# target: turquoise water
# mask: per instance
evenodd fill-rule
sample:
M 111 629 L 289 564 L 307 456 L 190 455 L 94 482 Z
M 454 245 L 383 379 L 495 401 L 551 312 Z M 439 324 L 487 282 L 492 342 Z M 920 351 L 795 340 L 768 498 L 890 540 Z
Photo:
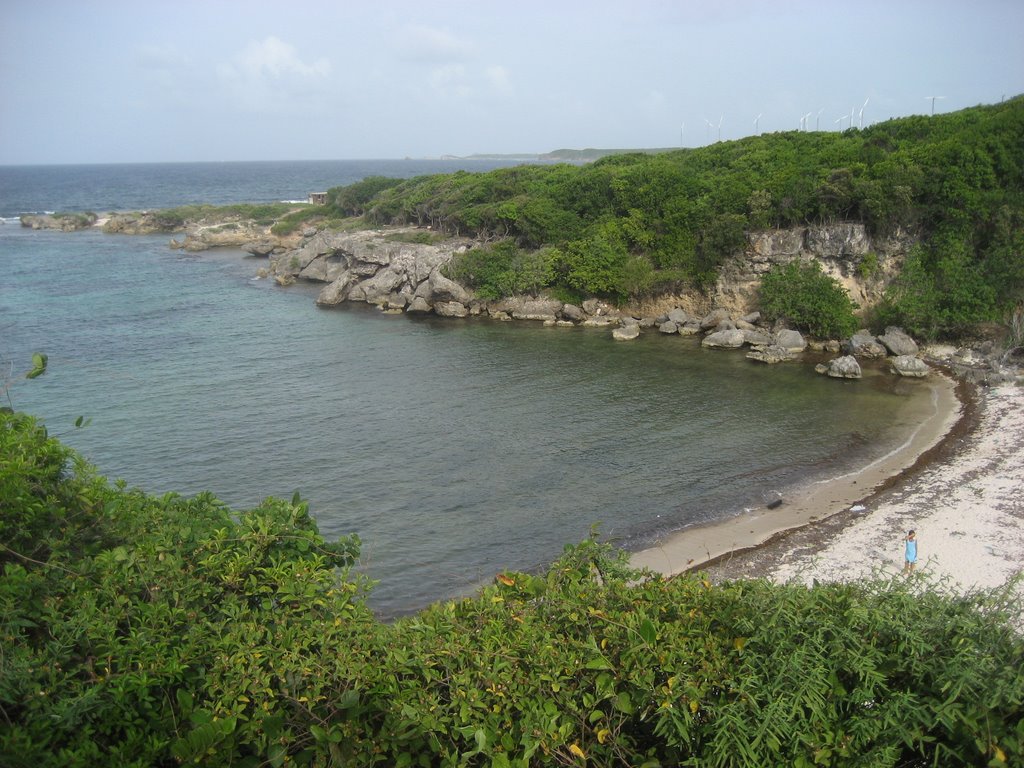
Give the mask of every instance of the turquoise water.
M 322 311 L 313 304 L 317 286 L 281 287 L 253 277 L 261 262 L 233 249 L 190 255 L 168 249 L 166 237 L 106 236 L 98 232 L 37 232 L 0 224 L 0 351 L 14 407 L 43 417 L 51 431 L 79 450 L 105 474 L 154 493 L 211 491 L 238 509 L 300 490 L 327 535 L 358 533 L 364 541 L 362 570 L 379 582 L 371 601 L 382 615 L 395 615 L 473 588 L 504 568 L 528 569 L 543 565 L 598 524 L 607 536 L 635 548 L 666 532 L 763 505 L 763 494 L 864 463 L 902 441 L 918 419 L 926 387 L 882 375 L 841 383 L 814 374 L 809 365 L 763 366 L 746 360 L 742 353 L 704 351 L 695 340 L 649 332 L 633 343 L 614 342 L 606 330 L 387 315 L 362 305 Z M 49 354 L 49 372 L 32 382 L 22 378 L 34 350 Z M 93 419 L 85 430 L 72 427 L 79 415 Z

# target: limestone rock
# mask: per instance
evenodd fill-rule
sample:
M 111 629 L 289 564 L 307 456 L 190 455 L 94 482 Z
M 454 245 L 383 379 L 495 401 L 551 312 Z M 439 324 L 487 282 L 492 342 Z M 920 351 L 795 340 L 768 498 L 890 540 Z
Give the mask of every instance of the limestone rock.
M 74 231 L 91 227 L 97 223 L 98 219 L 97 215 L 91 211 L 87 213 L 24 215 L 20 217 L 21 226 L 37 230 L 44 229 L 51 229 L 67 232 Z
M 677 334 L 679 330 L 679 325 L 671 320 L 666 320 L 657 327 L 659 331 L 664 334 Z
M 324 287 L 320 292 L 316 300 L 317 305 L 322 306 L 334 306 L 343 302 L 348 298 L 348 294 L 349 288 L 357 282 L 358 277 L 350 273 L 345 273 L 337 279 Z M 284 277 L 279 274 L 278 278 Z M 290 279 L 294 280 L 294 276 Z
M 722 308 L 718 308 L 713 310 L 702 318 L 699 323 L 701 331 L 716 328 L 723 320 L 731 320 L 730 314 L 728 310 Z
M 923 378 L 927 376 L 929 372 L 929 368 L 925 362 L 919 358 L 913 355 L 901 355 L 894 357 L 891 361 L 891 369 L 894 374 L 906 377 Z
M 640 334 L 640 327 L 638 323 L 629 323 L 614 329 L 612 334 L 614 340 L 632 340 L 638 338 Z
M 440 269 L 435 268 L 431 273 L 428 281 L 433 302 L 453 302 L 463 304 L 467 304 L 471 298 L 469 292 L 459 284 L 441 274 Z
M 249 242 L 242 245 L 242 250 L 254 256 L 261 257 L 269 257 L 274 251 L 280 247 L 278 241 L 267 239 Z
M 432 309 L 430 304 L 421 296 L 414 296 L 410 302 L 406 309 L 406 313 L 429 313 Z
M 792 359 L 789 350 L 776 344 L 770 344 L 766 345 L 760 345 L 751 350 L 746 356 L 749 359 L 770 364 L 775 364 Z
M 862 372 L 859 364 L 856 359 L 851 354 L 834 359 L 826 364 L 819 364 L 816 368 L 817 371 L 833 378 L 858 379 L 862 378 Z
M 790 329 L 785 329 L 778 331 L 775 335 L 775 343 L 779 346 L 791 352 L 802 352 L 807 346 L 807 342 L 798 331 Z
M 864 225 L 859 223 L 838 223 L 812 227 L 808 228 L 805 239 L 806 249 L 819 258 L 853 260 L 858 259 L 868 252 L 870 242 Z
M 562 306 L 560 314 L 565 319 L 575 323 L 581 322 L 584 319 L 585 315 L 581 307 L 577 307 L 576 305 L 566 303 Z
M 848 355 L 858 357 L 871 359 L 878 358 L 883 358 L 887 356 L 886 348 L 880 344 L 870 332 L 862 329 L 853 335 L 843 346 L 843 351 Z
M 785 346 L 777 344 L 775 340 L 770 334 L 762 330 L 756 329 L 742 329 L 746 343 L 752 346 L 764 347 L 769 346 L 778 346 L 785 349 Z M 788 356 L 789 350 L 786 351 Z
M 678 326 L 684 324 L 691 319 L 687 312 L 680 308 L 674 308 L 666 315 L 666 320 L 674 323 Z
M 435 303 L 433 308 L 435 313 L 440 316 L 447 317 L 462 318 L 468 316 L 468 310 L 466 306 L 460 302 L 454 301 L 443 301 Z
M 745 336 L 743 331 L 736 329 L 731 330 L 725 330 L 712 333 L 702 339 L 702 346 L 710 348 L 737 348 L 742 347 L 745 342 Z
M 886 328 L 885 333 L 876 339 L 888 349 L 889 353 L 895 356 L 912 356 L 918 353 L 918 346 L 914 340 L 900 328 L 891 326 Z
M 513 307 L 511 311 L 512 318 L 520 320 L 555 321 L 563 306 L 561 302 L 553 299 L 523 299 L 518 302 L 518 306 Z

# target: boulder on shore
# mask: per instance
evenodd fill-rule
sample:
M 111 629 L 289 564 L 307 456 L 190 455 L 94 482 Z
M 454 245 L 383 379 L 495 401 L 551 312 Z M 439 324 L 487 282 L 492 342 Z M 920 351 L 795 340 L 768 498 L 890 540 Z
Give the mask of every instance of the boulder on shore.
M 787 350 L 792 353 L 802 352 L 807 347 L 807 343 L 803 336 L 798 331 L 790 329 L 784 329 L 777 332 L 775 338 L 775 344 Z
M 887 356 L 887 351 L 885 347 L 877 341 L 873 335 L 866 329 L 862 329 L 853 335 L 848 341 L 843 344 L 843 350 L 848 356 L 852 356 L 871 359 L 876 358 L 883 358 Z
M 893 373 L 904 377 L 923 378 L 927 376 L 929 372 L 929 367 L 924 361 L 913 355 L 902 355 L 892 358 L 890 365 Z
M 702 346 L 710 348 L 720 348 L 733 349 L 742 347 L 746 341 L 746 337 L 744 331 L 736 329 L 717 331 L 706 336 L 702 341 Z
M 915 356 L 918 352 L 918 345 L 913 339 L 900 328 L 891 326 L 886 328 L 885 333 L 876 339 L 888 349 L 889 353 L 895 356 Z

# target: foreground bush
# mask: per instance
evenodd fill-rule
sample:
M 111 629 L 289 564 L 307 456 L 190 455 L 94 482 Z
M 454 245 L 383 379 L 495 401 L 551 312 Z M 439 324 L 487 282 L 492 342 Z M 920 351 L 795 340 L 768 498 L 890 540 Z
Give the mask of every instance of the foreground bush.
M 813 766 L 1014 765 L 1024 760 L 1023 642 L 1009 624 L 1022 607 L 1009 591 L 955 598 L 915 580 L 806 587 L 744 580 L 715 587 L 696 576 L 667 579 L 629 571 L 623 555 L 592 539 L 572 548 L 544 574 L 504 573 L 473 598 L 439 604 L 388 626 L 372 618 L 362 585 L 348 573 L 359 541 L 324 542 L 301 500 L 275 501 L 236 516 L 209 495 L 156 497 L 107 484 L 28 416 L 0 413 L 0 739 L 0 764 L 7 766 L 143 765 L 630 766 Z

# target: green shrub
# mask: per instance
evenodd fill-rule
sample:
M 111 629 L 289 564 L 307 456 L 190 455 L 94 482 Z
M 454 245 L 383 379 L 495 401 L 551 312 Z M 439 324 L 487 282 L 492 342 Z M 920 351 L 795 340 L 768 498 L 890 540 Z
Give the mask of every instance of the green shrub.
M 486 299 L 496 299 L 508 296 L 527 294 L 535 295 L 551 284 L 554 278 L 555 264 L 560 257 L 560 252 L 550 248 L 533 251 L 525 251 L 517 247 L 513 240 L 505 240 L 479 248 L 473 248 L 456 255 L 444 270 L 449 277 L 474 288 L 480 297 Z
M 833 278 L 825 274 L 819 262 L 815 261 L 804 263 L 794 261 L 787 264 L 774 266 L 762 279 L 760 287 L 761 309 L 768 320 L 786 319 L 798 329 L 820 338 L 840 338 L 851 335 L 859 325 L 854 313 L 856 306 L 842 286 Z
M 1012 624 L 1021 616 L 1020 581 L 998 590 L 957 597 L 918 578 L 807 586 L 748 580 L 714 586 L 697 574 L 668 578 L 631 570 L 625 553 L 593 537 L 571 547 L 542 574 L 502 573 L 476 596 L 442 603 L 390 624 L 379 623 L 366 607 L 364 586 L 348 570 L 358 553 L 358 538 L 324 541 L 304 501 L 269 500 L 252 510 L 235 514 L 210 495 L 156 497 L 106 482 L 24 414 L 0 413 L 0 763 L 11 768 L 96 765 L 319 766 L 684 766 L 1010 766 L 1024 763 L 1024 642 Z

